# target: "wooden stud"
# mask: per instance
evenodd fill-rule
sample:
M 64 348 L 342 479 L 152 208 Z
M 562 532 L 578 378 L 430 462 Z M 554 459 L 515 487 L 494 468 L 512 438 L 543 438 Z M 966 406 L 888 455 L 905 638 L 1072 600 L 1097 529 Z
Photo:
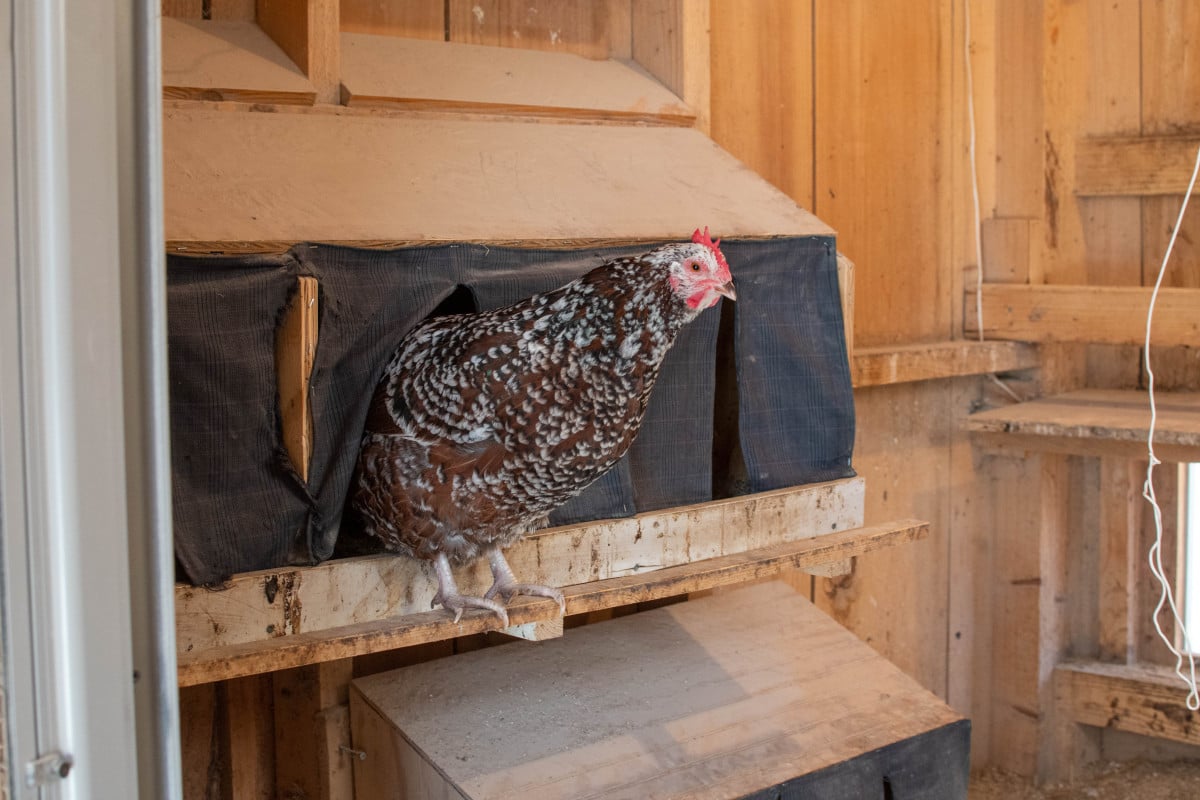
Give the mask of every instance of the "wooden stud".
M 838 285 L 843 317 L 843 324 L 847 355 L 852 365 L 854 360 L 854 304 L 855 290 L 854 277 L 855 273 L 853 261 L 838 252 L 837 262 Z
M 304 276 L 297 278 L 297 288 L 290 301 L 276 336 L 275 350 L 283 440 L 293 465 L 303 480 L 307 480 L 313 444 L 313 421 L 309 398 L 309 385 L 318 337 L 318 282 L 315 278 Z
M 352 774 L 347 754 L 338 748 L 351 745 L 348 709 L 349 684 L 354 668 L 349 658 L 274 672 L 276 751 L 276 785 L 281 797 L 309 797 L 330 800 L 353 800 Z
M 275 800 L 275 735 L 272 685 L 269 676 L 259 675 L 240 678 L 228 682 L 226 692 L 228 707 L 228 760 L 232 790 L 230 796 L 239 800 Z
M 1135 656 L 1140 605 L 1137 601 L 1137 571 L 1141 562 L 1137 551 L 1140 523 L 1140 489 L 1145 467 L 1139 462 L 1121 458 L 1108 457 L 1100 459 L 1099 513 L 1099 570 L 1098 581 L 1099 603 L 1099 658 L 1104 661 L 1131 662 Z
M 340 59 L 339 0 L 257 0 L 256 17 L 258 24 L 284 51 L 298 65 L 314 86 L 316 103 L 340 103 Z

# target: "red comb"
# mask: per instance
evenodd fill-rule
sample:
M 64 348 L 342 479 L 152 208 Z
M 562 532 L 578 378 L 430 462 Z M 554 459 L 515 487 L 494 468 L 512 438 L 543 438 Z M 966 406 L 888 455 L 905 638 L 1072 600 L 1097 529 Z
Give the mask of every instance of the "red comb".
M 718 264 L 728 272 L 729 266 L 723 254 L 719 249 L 720 239 L 713 241 L 710 236 L 708 227 L 706 226 L 701 234 L 699 227 L 695 231 L 692 238 L 692 242 L 708 246 L 713 252 L 717 260 Z

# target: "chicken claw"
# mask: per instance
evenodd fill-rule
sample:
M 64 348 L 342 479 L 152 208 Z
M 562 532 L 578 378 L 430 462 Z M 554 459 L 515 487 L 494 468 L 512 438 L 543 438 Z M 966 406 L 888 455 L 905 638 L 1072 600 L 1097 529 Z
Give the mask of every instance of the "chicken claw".
M 488 597 L 477 597 L 459 594 L 457 587 L 452 575 L 448 559 L 444 553 L 438 553 L 435 562 L 435 568 L 438 579 L 439 588 L 431 603 L 431 608 L 439 605 L 454 613 L 454 620 L 457 624 L 466 608 L 480 608 L 490 611 L 499 617 L 502 628 L 509 627 L 509 618 L 504 606 Z
M 489 600 L 498 595 L 507 602 L 517 595 L 546 597 L 553 600 L 559 605 L 560 613 L 565 613 L 565 600 L 561 591 L 553 587 L 536 584 L 528 584 L 518 583 L 511 568 L 499 547 L 494 545 L 487 552 L 494 580 L 493 584 L 483 596 Z

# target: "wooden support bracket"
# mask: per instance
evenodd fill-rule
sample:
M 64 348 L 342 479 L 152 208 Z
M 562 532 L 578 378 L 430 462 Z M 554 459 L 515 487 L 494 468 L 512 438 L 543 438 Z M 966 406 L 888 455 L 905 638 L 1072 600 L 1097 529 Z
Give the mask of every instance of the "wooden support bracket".
M 1063 711 L 1074 722 L 1200 746 L 1200 712 L 1192 712 L 1186 705 L 1187 689 L 1171 669 L 1159 666 L 1112 664 L 1093 662 L 1068 662 L 1059 665 L 1054 672 Z

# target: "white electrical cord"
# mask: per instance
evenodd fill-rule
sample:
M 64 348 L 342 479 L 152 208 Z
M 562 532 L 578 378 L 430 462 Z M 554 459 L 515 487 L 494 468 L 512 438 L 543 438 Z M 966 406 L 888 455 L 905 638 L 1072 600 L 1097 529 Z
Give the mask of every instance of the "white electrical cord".
M 1154 467 L 1161 463 L 1154 453 L 1154 442 L 1157 420 L 1154 379 L 1151 363 L 1151 332 L 1154 309 L 1172 251 L 1200 170 L 1200 150 L 1198 150 L 1194 169 L 1162 261 L 1151 296 L 1147 314 L 1144 347 L 1144 363 L 1147 375 L 1150 421 L 1147 439 L 1148 457 L 1147 474 L 1142 496 L 1152 505 L 1156 530 L 1155 540 L 1148 553 L 1149 567 L 1161 589 L 1160 597 L 1154 611 L 1153 621 L 1156 632 L 1176 659 L 1175 673 L 1188 686 L 1187 707 L 1193 711 L 1200 710 L 1200 691 L 1197 686 L 1195 653 L 1190 641 L 1187 629 L 1178 609 L 1170 583 L 1162 562 L 1162 545 L 1163 535 L 1162 512 L 1156 498 L 1153 482 Z M 1163 630 L 1159 617 L 1165 605 L 1169 608 L 1181 635 L 1183 651 L 1176 647 L 1174 641 Z M 1200 591 L 1200 580 L 1192 587 L 1192 591 Z M 1189 669 L 1185 675 L 1183 665 L 1186 659 Z

